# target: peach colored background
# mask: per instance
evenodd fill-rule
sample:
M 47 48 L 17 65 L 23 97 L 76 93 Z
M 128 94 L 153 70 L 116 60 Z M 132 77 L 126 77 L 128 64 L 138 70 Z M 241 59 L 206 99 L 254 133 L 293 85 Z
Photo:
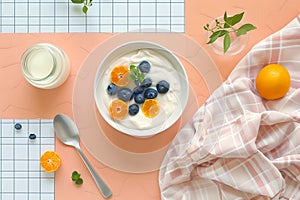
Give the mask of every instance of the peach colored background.
M 0 118 L 53 118 L 56 113 L 63 113 L 72 116 L 72 91 L 77 72 L 84 60 L 93 49 L 99 44 L 110 37 L 112 34 L 1 34 L 0 41 L 0 56 L 1 60 L 0 69 L 0 89 L 1 93 L 0 104 Z M 250 49 L 254 44 L 283 27 L 300 13 L 300 2 L 297 0 L 234 0 L 213 0 L 209 1 L 199 0 L 186 0 L 186 5 L 185 9 L 186 17 L 186 35 L 190 36 L 197 42 L 204 47 L 217 65 L 222 76 L 225 79 L 239 61 Z M 52 43 L 62 48 L 68 55 L 72 64 L 72 68 L 71 73 L 66 83 L 57 89 L 49 90 L 42 90 L 34 88 L 27 83 L 22 76 L 20 71 L 19 64 L 21 54 L 30 46 L 40 42 L 47 42 Z M 229 57 L 219 56 L 212 53 L 205 43 L 205 33 L 202 27 L 212 19 L 223 14 L 225 10 L 233 14 L 242 10 L 246 11 L 245 16 L 246 20 L 256 25 L 259 28 L 251 33 L 250 41 L 247 49 L 237 56 Z M 80 199 L 97 200 L 102 198 L 83 163 L 73 148 L 64 146 L 57 140 L 57 151 L 61 154 L 63 161 L 61 168 L 56 172 L 56 199 L 59 200 L 71 199 L 75 200 Z M 112 189 L 114 196 L 110 199 L 119 200 L 155 200 L 160 199 L 160 194 L 158 184 L 158 171 L 144 174 L 130 174 L 117 171 L 109 168 L 97 161 L 83 149 L 97 171 Z M 70 179 L 70 175 L 73 170 L 79 171 L 85 181 L 83 185 L 79 187 L 75 186 Z

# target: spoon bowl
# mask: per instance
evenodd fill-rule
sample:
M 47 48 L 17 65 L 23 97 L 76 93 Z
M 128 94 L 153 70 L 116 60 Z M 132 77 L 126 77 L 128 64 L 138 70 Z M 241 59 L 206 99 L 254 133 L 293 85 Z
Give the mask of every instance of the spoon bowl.
M 102 195 L 106 198 L 110 197 L 112 194 L 111 190 L 109 188 L 106 184 L 100 177 L 89 162 L 83 153 L 80 148 L 79 141 L 79 131 L 75 123 L 72 119 L 67 116 L 62 114 L 57 114 L 59 115 L 56 115 L 53 122 L 55 134 L 61 142 L 67 145 L 75 147 L 80 156 L 89 170 L 92 176 Z

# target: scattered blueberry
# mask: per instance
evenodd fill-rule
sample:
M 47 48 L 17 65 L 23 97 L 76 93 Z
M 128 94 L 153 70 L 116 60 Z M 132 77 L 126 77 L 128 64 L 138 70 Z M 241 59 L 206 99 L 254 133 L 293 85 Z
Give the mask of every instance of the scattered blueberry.
M 118 90 L 118 86 L 116 86 L 116 85 L 112 83 L 108 85 L 107 90 L 108 94 L 111 95 L 115 95 L 116 94 Z
M 23 126 L 19 123 L 16 123 L 14 126 L 14 127 L 16 130 L 20 130 L 22 127 Z
M 144 93 L 144 97 L 147 99 L 152 99 L 156 98 L 158 94 L 157 90 L 156 90 L 152 88 L 148 88 Z
M 163 94 L 168 92 L 170 87 L 170 84 L 166 81 L 164 80 L 162 80 L 158 82 L 156 86 L 158 92 Z
M 139 106 L 137 104 L 133 104 L 129 106 L 129 110 L 128 111 L 131 116 L 136 115 L 139 111 Z
M 132 90 L 131 90 L 128 88 L 120 88 L 122 89 L 118 90 L 117 95 L 119 99 L 125 101 L 125 102 L 129 101 L 133 98 L 133 94 Z
M 36 135 L 32 133 L 29 135 L 29 139 L 33 140 L 36 139 Z
M 149 62 L 147 61 L 142 61 L 138 66 L 140 71 L 143 73 L 148 73 L 150 70 L 151 66 Z
M 141 104 L 144 103 L 145 99 L 143 94 L 141 92 L 140 94 L 136 94 L 134 97 L 134 99 L 137 104 Z
M 133 91 L 134 94 L 138 94 L 143 93 L 144 89 L 143 87 L 138 86 L 134 88 Z
M 152 80 L 150 78 L 146 78 L 142 81 L 141 86 L 142 87 L 147 88 L 151 86 L 152 84 Z

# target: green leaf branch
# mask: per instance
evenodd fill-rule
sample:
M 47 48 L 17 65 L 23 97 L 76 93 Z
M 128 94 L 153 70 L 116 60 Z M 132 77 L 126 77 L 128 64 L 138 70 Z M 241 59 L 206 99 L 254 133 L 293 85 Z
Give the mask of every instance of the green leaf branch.
M 224 37 L 223 40 L 223 50 L 224 54 L 226 53 L 229 48 L 231 44 L 231 41 L 230 34 L 233 33 L 238 37 L 242 35 L 246 34 L 250 31 L 255 29 L 257 28 L 253 25 L 248 23 L 244 24 L 237 28 L 236 26 L 242 19 L 244 15 L 244 12 L 231 16 L 227 16 L 227 12 L 225 11 L 224 15 L 222 20 L 216 19 L 215 18 L 215 23 L 211 28 L 211 25 L 207 24 L 204 26 L 204 30 L 208 31 L 211 35 L 209 36 L 209 40 L 206 44 L 211 44 L 215 42 L 218 38 Z
M 78 4 L 83 4 L 82 11 L 84 14 L 87 14 L 88 10 L 89 7 L 92 6 L 92 0 L 70 0 L 73 2 L 71 3 Z

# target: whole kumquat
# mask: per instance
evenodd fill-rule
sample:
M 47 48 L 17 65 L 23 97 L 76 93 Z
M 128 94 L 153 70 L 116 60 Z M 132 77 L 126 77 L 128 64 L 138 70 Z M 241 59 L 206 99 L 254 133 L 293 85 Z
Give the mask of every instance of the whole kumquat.
M 289 90 L 290 86 L 290 75 L 287 69 L 283 66 L 279 64 L 269 64 L 261 69 L 258 74 L 256 78 L 256 88 L 258 92 L 261 96 L 262 97 L 268 100 L 273 100 L 281 98 L 286 95 L 286 94 Z

